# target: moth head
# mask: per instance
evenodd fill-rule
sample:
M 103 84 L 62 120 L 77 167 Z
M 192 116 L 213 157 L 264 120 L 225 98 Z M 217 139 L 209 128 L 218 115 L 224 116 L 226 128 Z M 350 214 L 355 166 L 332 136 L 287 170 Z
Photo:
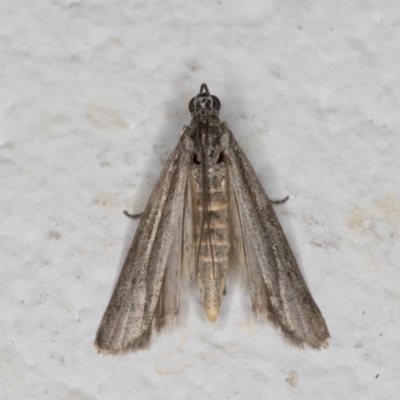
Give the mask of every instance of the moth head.
M 221 103 L 217 97 L 213 95 L 211 95 L 206 84 L 202 84 L 200 88 L 199 94 L 190 101 L 189 105 L 189 109 L 192 114 L 196 113 L 203 114 L 211 113 L 218 114 L 221 107 Z

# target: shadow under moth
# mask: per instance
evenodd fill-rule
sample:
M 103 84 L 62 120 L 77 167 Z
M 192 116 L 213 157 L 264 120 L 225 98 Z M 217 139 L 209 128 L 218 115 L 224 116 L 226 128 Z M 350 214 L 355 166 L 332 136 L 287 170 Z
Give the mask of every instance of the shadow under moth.
M 327 347 L 329 334 L 325 321 L 306 285 L 268 197 L 248 160 L 227 125 L 218 118 L 221 104 L 218 98 L 210 94 L 206 85 L 202 84 L 198 95 L 190 101 L 189 108 L 192 118 L 189 126 L 183 128 L 179 141 L 169 158 L 156 184 L 140 222 L 109 304 L 98 329 L 95 344 L 99 352 L 106 354 L 122 353 L 148 347 L 152 333 L 174 322 L 179 316 L 181 276 L 196 277 L 207 317 L 212 322 L 216 321 L 225 292 L 228 269 L 235 265 L 249 283 L 253 313 L 273 321 L 288 341 L 300 347 L 307 345 L 313 348 Z

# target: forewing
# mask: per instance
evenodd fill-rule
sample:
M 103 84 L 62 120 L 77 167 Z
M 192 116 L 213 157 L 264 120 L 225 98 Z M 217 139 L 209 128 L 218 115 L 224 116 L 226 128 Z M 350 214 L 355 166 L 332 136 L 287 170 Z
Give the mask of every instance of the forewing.
M 181 264 L 183 214 L 188 173 L 191 161 L 191 141 L 188 127 L 185 127 L 177 146 L 170 156 L 158 180 L 142 217 L 111 299 L 98 330 L 95 344 L 99 351 L 105 353 L 118 353 L 147 347 L 153 327 L 158 328 L 163 326 L 176 316 L 179 310 L 179 280 Z
M 228 166 L 232 188 L 232 221 L 237 221 L 233 231 L 237 238 L 242 237 L 244 259 L 246 263 L 252 298 L 253 310 L 258 314 L 272 314 L 272 318 L 291 342 L 300 346 L 307 344 L 316 349 L 326 345 L 329 334 L 326 324 L 306 285 L 271 204 L 247 158 L 234 138 L 228 126 L 224 123 L 223 130 L 224 152 Z

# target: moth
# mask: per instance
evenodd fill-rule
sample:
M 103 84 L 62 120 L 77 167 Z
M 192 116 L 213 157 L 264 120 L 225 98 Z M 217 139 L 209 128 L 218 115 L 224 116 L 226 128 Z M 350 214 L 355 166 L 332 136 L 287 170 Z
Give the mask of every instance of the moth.
M 191 121 L 189 126 L 184 126 L 179 141 L 163 169 L 149 200 L 128 253 L 115 289 L 98 329 L 95 344 L 99 352 L 107 354 L 123 353 L 148 347 L 152 333 L 176 321 L 179 316 L 181 276 L 197 278 L 206 315 L 211 322 L 216 321 L 225 292 L 228 269 L 235 265 L 249 283 L 253 312 L 258 316 L 268 318 L 278 327 L 289 342 L 300 347 L 307 345 L 313 348 L 326 347 L 329 335 L 325 321 L 306 285 L 270 201 L 254 171 L 227 124 L 219 119 L 221 104 L 218 98 L 210 93 L 206 84 L 202 84 L 199 93 L 189 103 Z

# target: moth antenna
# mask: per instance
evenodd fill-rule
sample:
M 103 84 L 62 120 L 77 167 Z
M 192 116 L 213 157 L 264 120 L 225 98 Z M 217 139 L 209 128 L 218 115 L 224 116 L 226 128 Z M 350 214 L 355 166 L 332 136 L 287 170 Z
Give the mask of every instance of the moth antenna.
M 144 213 L 144 211 L 140 213 L 136 214 L 132 214 L 130 213 L 125 210 L 122 212 L 128 217 L 132 219 L 137 219 L 141 217 Z
M 287 196 L 283 199 L 279 200 L 270 200 L 272 204 L 276 204 L 277 205 L 285 203 L 289 198 L 289 196 Z

